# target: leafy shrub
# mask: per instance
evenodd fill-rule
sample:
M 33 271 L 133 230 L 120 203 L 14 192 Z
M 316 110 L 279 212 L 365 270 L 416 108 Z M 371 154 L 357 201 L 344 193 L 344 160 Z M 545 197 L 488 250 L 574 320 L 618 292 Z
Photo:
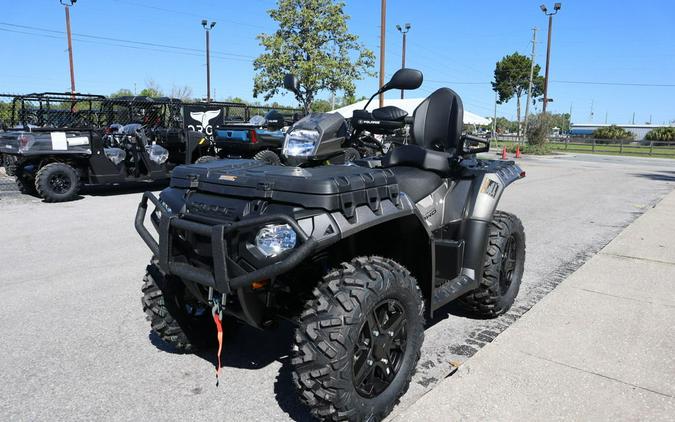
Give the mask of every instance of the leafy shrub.
M 675 126 L 668 127 L 661 127 L 653 129 L 645 135 L 645 139 L 652 141 L 675 141 Z
M 597 139 L 619 139 L 630 140 L 634 139 L 634 134 L 631 132 L 625 129 L 615 125 L 610 125 L 612 126 L 597 128 L 593 133 L 593 137 Z
M 545 144 L 553 126 L 553 120 L 549 114 L 545 113 L 540 113 L 540 114 L 531 116 L 528 121 L 528 124 L 526 130 L 526 134 L 529 145 L 543 145 Z

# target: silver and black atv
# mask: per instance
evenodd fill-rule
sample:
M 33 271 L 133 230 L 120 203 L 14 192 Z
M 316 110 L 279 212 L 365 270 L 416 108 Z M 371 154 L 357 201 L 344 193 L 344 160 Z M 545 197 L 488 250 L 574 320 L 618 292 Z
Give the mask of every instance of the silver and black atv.
M 297 324 L 292 360 L 294 379 L 300 396 L 316 417 L 329 420 L 380 420 L 388 414 L 407 389 L 418 360 L 424 335 L 424 321 L 454 299 L 478 317 L 496 317 L 509 309 L 518 293 L 525 259 L 525 234 L 519 218 L 496 209 L 504 188 L 526 174 L 513 162 L 476 159 L 475 154 L 488 150 L 488 142 L 462 134 L 463 106 L 456 92 L 442 87 L 426 98 L 414 112 L 411 143 L 388 151 L 386 155 L 349 164 L 305 168 L 267 165 L 256 160 L 231 160 L 176 167 L 169 186 L 158 197 L 146 192 L 138 208 L 134 226 L 154 254 L 143 283 L 143 306 L 155 333 L 182 351 L 191 351 L 213 339 L 222 318 L 237 319 L 260 329 L 271 329 L 279 318 L 288 318 Z M 409 86 L 419 72 L 399 71 L 387 85 L 391 90 Z M 148 217 L 159 238 L 158 242 L 145 225 L 149 202 L 155 207 Z M 318 139 L 322 137 L 320 117 L 315 116 Z

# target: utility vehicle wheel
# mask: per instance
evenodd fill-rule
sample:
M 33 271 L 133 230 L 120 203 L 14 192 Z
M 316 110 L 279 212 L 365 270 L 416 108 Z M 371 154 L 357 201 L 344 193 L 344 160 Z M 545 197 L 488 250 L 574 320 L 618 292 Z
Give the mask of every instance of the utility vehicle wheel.
M 49 163 L 42 167 L 37 173 L 35 181 L 35 187 L 39 195 L 47 202 L 60 202 L 72 200 L 77 194 L 80 188 L 80 176 L 78 171 L 66 163 Z
M 33 195 L 37 194 L 35 183 L 34 179 L 24 174 L 16 175 L 16 183 L 20 193 L 29 195 Z
M 313 292 L 314 298 L 307 303 L 299 319 L 292 362 L 294 382 L 302 399 L 316 417 L 328 420 L 379 420 L 385 417 L 407 390 L 418 360 L 424 335 L 423 300 L 416 281 L 405 268 L 392 260 L 378 257 L 361 257 L 340 265 L 341 269 L 330 272 Z
M 208 155 L 206 155 L 198 158 L 195 162 L 195 164 L 204 163 L 212 161 L 218 159 L 217 157 Z
M 143 310 L 146 314 L 146 319 L 150 321 L 152 330 L 163 340 L 182 352 L 189 352 L 210 347 L 216 344 L 216 329 L 211 312 L 209 307 L 198 302 L 185 287 L 183 283 L 167 279 L 155 264 L 151 263 L 147 268 L 142 287 L 143 296 L 142 301 Z
M 512 305 L 519 290 L 524 269 L 525 253 L 525 235 L 523 225 L 519 218 L 512 214 L 500 211 L 496 211 L 491 223 L 487 251 L 484 264 L 482 283 L 479 288 L 462 297 L 461 300 L 468 309 L 475 314 L 482 317 L 495 317 L 508 311 Z
M 360 159 L 361 157 L 360 153 L 354 148 L 349 147 L 351 148 L 346 148 L 344 151 L 344 163 L 347 163 Z
M 263 150 L 256 153 L 253 157 L 253 159 L 262 161 L 270 165 L 280 165 L 281 161 L 278 155 L 274 151 L 268 150 Z

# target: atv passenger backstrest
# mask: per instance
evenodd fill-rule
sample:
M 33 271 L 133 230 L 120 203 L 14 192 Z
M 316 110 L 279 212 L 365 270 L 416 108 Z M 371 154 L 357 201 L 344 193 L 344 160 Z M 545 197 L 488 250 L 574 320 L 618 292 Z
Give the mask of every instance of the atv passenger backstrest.
M 158 197 L 146 192 L 136 213 L 136 229 L 154 254 L 144 285 L 144 308 L 158 336 L 185 350 L 195 347 L 203 329 L 214 330 L 212 321 L 191 314 L 196 306 L 222 308 L 225 314 L 262 329 L 272 327 L 276 318 L 290 318 L 298 323 L 293 358 L 294 380 L 301 397 L 316 416 L 324 419 L 375 420 L 383 418 L 407 389 L 416 364 L 424 334 L 423 319 L 457 298 L 471 311 L 482 316 L 496 316 L 508 310 L 516 296 L 523 272 L 525 237 L 518 217 L 495 210 L 504 188 L 524 175 L 515 163 L 476 159 L 474 153 L 487 150 L 486 141 L 462 135 L 462 102 L 454 92 L 446 88 L 435 91 L 414 111 L 412 144 L 390 150 L 384 157 L 357 161 L 353 164 L 305 168 L 269 166 L 250 160 L 217 161 L 175 168 L 171 183 Z M 149 200 L 155 207 L 149 218 L 160 236 L 157 243 L 144 223 Z M 390 90 L 403 86 L 389 81 Z

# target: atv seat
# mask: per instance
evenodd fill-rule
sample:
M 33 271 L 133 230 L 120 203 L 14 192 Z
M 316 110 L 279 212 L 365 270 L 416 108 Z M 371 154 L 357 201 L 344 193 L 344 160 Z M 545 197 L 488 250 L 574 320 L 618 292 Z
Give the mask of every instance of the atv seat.
M 414 167 L 402 166 L 389 168 L 395 175 L 400 191 L 405 193 L 413 202 L 418 202 L 432 192 L 442 184 L 442 177 L 433 172 L 422 170 Z
M 460 97 L 453 91 L 447 88 L 440 88 L 427 97 L 415 110 L 413 117 L 413 144 L 392 149 L 382 158 L 382 167 L 408 166 L 437 173 L 443 176 L 449 174 L 451 160 L 457 157 L 461 151 L 463 120 L 463 107 Z

